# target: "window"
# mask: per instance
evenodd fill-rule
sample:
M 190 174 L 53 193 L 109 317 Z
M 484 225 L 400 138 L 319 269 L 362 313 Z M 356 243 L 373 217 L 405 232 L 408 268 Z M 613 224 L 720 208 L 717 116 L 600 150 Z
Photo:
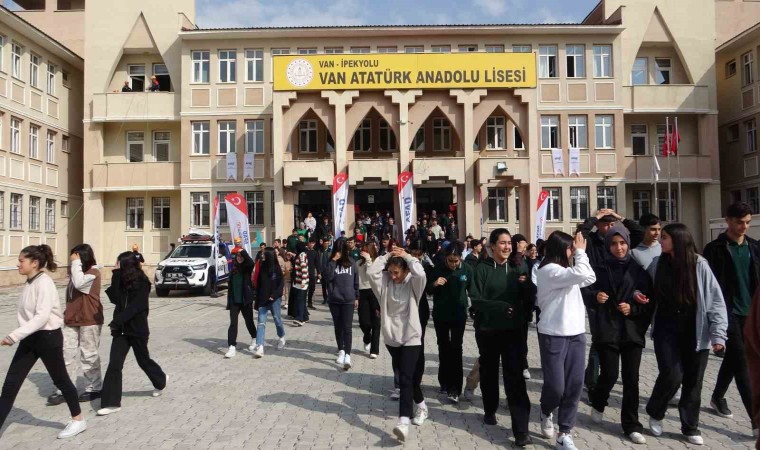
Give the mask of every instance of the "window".
M 389 123 L 385 119 L 381 119 L 379 124 L 380 140 L 380 151 L 393 151 L 397 150 L 396 137 L 392 128 Z
M 594 45 L 593 49 L 594 57 L 594 77 L 602 78 L 605 77 L 612 77 L 612 47 L 609 45 Z
M 725 64 L 725 78 L 727 79 L 732 77 L 736 74 L 737 68 L 736 60 L 734 59 L 731 60 Z
M 210 51 L 192 51 L 192 83 L 209 83 L 210 59 Z
M 245 122 L 246 130 L 246 145 L 245 149 L 246 153 L 264 154 L 264 120 L 250 120 Z
M 47 67 L 47 94 L 51 95 L 55 95 L 56 91 L 56 79 L 57 67 L 54 65 L 48 62 Z
M 191 226 L 200 227 L 208 227 L 210 222 L 210 214 L 209 193 L 203 192 L 205 193 L 191 193 Z M 220 208 L 221 210 L 225 208 Z
M 264 226 L 264 191 L 257 191 L 255 192 L 245 192 L 246 204 L 247 202 L 248 221 L 249 225 Z
M 385 47 L 378 46 L 377 48 L 377 52 L 380 53 L 397 53 L 397 51 L 398 51 L 396 46 L 383 46 Z
M 616 193 L 616 187 L 597 187 L 597 209 L 606 209 L 617 210 Z
M 739 125 L 737 124 L 731 124 L 733 125 L 729 125 L 726 129 L 726 138 L 727 142 L 735 142 L 739 140 Z
M 144 198 L 127 198 L 126 219 L 127 229 L 132 230 L 136 230 L 143 229 L 144 213 Z
M 513 45 L 512 48 L 512 52 L 515 53 L 531 53 L 532 51 L 532 46 L 530 45 Z
M 451 131 L 448 119 L 442 118 L 433 119 L 433 151 L 443 151 L 451 149 Z
M 633 155 L 644 155 L 648 154 L 648 128 L 646 124 L 632 124 L 631 127 L 631 131 L 632 149 Z
M 662 189 L 658 190 L 658 214 L 660 218 L 664 218 L 664 220 L 672 222 L 678 221 L 677 192 L 677 187 L 671 188 L 670 215 L 668 215 L 668 189 Z
M 169 197 L 155 197 L 152 199 L 153 213 L 153 218 L 152 220 L 154 229 L 170 229 L 170 216 L 171 210 Z
M 153 155 L 154 161 L 161 162 L 166 162 L 170 161 L 170 149 L 171 133 L 167 131 L 154 131 L 153 136 Z
M 505 135 L 506 137 L 505 128 L 505 117 L 495 117 L 493 116 L 488 118 L 486 122 L 487 138 L 487 149 L 502 149 L 506 148 Z
M 656 150 L 658 155 L 662 155 L 662 151 L 665 140 L 666 128 L 665 124 L 658 124 L 656 129 L 657 133 L 657 139 L 658 141 Z M 673 133 L 673 126 L 671 123 L 669 127 L 669 132 Z
M 368 47 L 351 47 L 350 49 L 350 53 L 355 54 L 366 54 L 370 53 L 370 48 Z
M 539 48 L 539 78 L 554 78 L 558 77 L 557 62 L 557 45 L 541 45 Z
M 219 82 L 224 83 L 236 82 L 236 50 L 221 50 L 218 52 L 219 58 Z
M 302 55 L 311 54 L 315 54 L 317 53 L 317 49 L 315 48 L 299 48 L 297 51 L 297 53 Z
M 513 128 L 514 150 L 523 150 L 525 149 L 523 140 L 520 133 L 519 129 L 515 126 Z
M 145 91 L 145 65 L 128 65 L 128 72 L 131 82 L 131 88 L 133 92 L 140 92 Z
M 11 62 L 12 76 L 16 78 L 21 79 L 21 75 L 22 71 L 21 66 L 21 61 L 24 48 L 14 42 L 11 47 L 12 57 Z
M 286 48 L 273 48 L 272 50 L 271 48 L 271 53 L 273 56 L 276 55 L 286 55 L 290 54 L 290 49 Z
M 459 45 L 458 48 L 458 52 L 477 52 L 478 50 L 478 45 Z
M 507 188 L 488 188 L 488 220 L 496 222 L 505 222 L 508 220 L 507 209 Z
M 568 118 L 568 122 L 569 142 L 570 148 L 588 148 L 587 116 L 583 115 L 570 115 Z
M 275 193 L 273 189 L 271 192 L 270 190 L 270 201 L 271 221 L 271 225 L 273 225 L 274 226 L 276 222 L 275 217 Z
M 750 206 L 753 214 L 759 213 L 760 209 L 760 199 L 758 195 L 758 188 L 756 187 L 746 189 L 746 194 L 747 202 Z
M 62 70 L 61 72 L 62 80 L 62 84 L 64 87 L 68 87 L 70 86 L 69 79 L 69 73 L 65 71 Z
M 39 135 L 40 127 L 34 124 L 30 124 L 29 139 L 29 157 L 35 159 L 39 159 Z
M 11 194 L 10 217 L 10 229 L 22 229 L 22 218 L 23 198 L 23 194 Z
M 46 148 L 46 163 L 55 163 L 55 153 L 56 155 L 55 141 L 56 133 L 52 131 L 47 131 Z
M 10 134 L 11 145 L 10 149 L 12 153 L 20 154 L 20 129 L 21 123 L 20 119 L 15 118 L 11 116 L 11 123 L 10 127 L 11 135 Z
M 570 190 L 571 212 L 571 220 L 584 221 L 589 217 L 589 187 L 571 187 Z
M 161 92 L 171 92 L 171 78 L 168 69 L 165 64 L 155 63 L 152 68 L 153 77 L 154 75 L 158 84 L 158 90 Z
M 343 47 L 325 47 L 324 51 L 326 55 L 327 54 L 342 54 L 345 52 L 344 51 Z
M 6 37 L 2 35 L 0 35 L 0 71 L 5 70 L 4 63 L 4 49 L 6 41 Z
M 585 78 L 585 45 L 566 45 L 567 78 Z
M 144 158 L 144 132 L 139 132 L 131 131 L 127 133 L 127 157 L 129 162 L 143 162 Z
M 209 155 L 210 139 L 210 125 L 208 121 L 204 121 L 202 122 L 192 122 L 193 146 L 192 154 L 197 155 Z
M 406 47 L 405 48 L 405 53 L 422 53 L 424 52 L 424 48 L 421 46 L 408 46 Z
M 61 217 L 68 217 L 69 215 L 69 205 L 68 201 L 61 201 Z
M 52 199 L 47 199 L 45 206 L 45 232 L 55 232 L 56 212 L 56 200 Z
M 357 129 L 354 134 L 353 141 L 353 151 L 370 151 L 371 149 L 372 135 L 371 131 L 372 125 L 372 121 L 369 119 L 363 119 L 361 123 Z
M 520 193 L 519 188 L 515 188 L 514 187 L 513 192 L 515 203 L 515 221 L 518 222 L 520 221 Z
M 414 137 L 412 145 L 412 149 L 415 151 L 425 151 L 425 125 L 423 124 L 417 131 Z
M 70 148 L 70 141 L 69 136 L 63 135 L 62 138 L 62 151 L 68 153 Z
M 548 221 L 562 221 L 561 200 L 561 188 L 545 188 L 549 193 L 548 201 L 547 216 Z
M 634 219 L 634 220 L 638 220 L 644 215 L 651 212 L 651 193 L 648 191 L 633 191 Z M 664 218 L 666 216 L 660 216 Z
M 614 148 L 614 131 L 613 133 L 614 116 L 610 115 L 598 115 L 595 117 L 596 143 L 596 148 Z
M 4 192 L 0 191 L 0 228 L 5 228 L 4 215 Z
M 299 123 L 299 152 L 308 152 L 313 153 L 317 152 L 317 124 L 316 120 L 304 120 Z
M 742 62 L 742 86 L 746 86 L 753 83 L 754 79 L 754 59 L 752 51 L 746 53 L 741 56 Z
M 660 85 L 664 85 L 671 84 L 671 58 L 655 58 L 656 76 L 656 83 Z
M 31 195 L 29 205 L 29 229 L 32 231 L 40 231 L 40 214 L 41 198 L 32 196 Z
M 634 62 L 631 74 L 631 85 L 644 85 L 648 84 L 648 63 L 647 58 L 636 58 Z
M 452 48 L 448 45 L 438 45 L 436 46 L 431 46 L 431 52 L 434 53 L 450 53 Z
M 541 149 L 551 149 L 559 147 L 559 130 L 558 126 L 559 118 L 558 116 L 541 116 Z
M 503 45 L 486 45 L 484 50 L 488 53 L 500 53 L 505 51 L 505 46 Z
M 219 131 L 218 129 L 219 141 L 218 154 L 235 153 L 236 149 L 235 147 L 236 141 L 236 121 L 219 121 L 218 123 Z
M 227 210 L 225 206 L 225 197 L 233 192 L 220 191 L 216 193 L 220 205 L 219 212 L 219 221 L 220 225 L 224 225 L 224 226 L 228 225 L 228 217 Z
M 746 144 L 745 153 L 751 153 L 757 151 L 757 139 L 756 120 L 752 119 L 744 122 L 746 137 Z
M 259 49 L 254 49 L 252 50 L 246 50 L 245 54 L 246 56 L 246 81 L 251 82 L 259 82 L 263 81 L 263 75 L 264 71 L 263 66 L 263 50 Z

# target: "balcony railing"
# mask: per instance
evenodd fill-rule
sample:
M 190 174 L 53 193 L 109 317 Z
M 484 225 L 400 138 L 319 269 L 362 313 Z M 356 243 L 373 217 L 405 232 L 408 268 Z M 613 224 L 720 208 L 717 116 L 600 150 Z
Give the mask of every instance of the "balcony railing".
M 703 155 L 682 155 L 679 157 L 680 163 L 680 176 L 683 181 L 694 182 L 709 182 L 713 180 L 713 165 L 711 156 Z M 653 158 L 650 156 L 626 156 L 625 180 L 629 182 L 652 182 L 652 173 Z M 668 174 L 668 165 L 664 157 L 658 155 L 658 162 L 661 169 L 659 176 L 659 183 L 667 182 Z M 671 181 L 677 181 L 678 173 L 678 168 L 675 158 L 671 156 L 670 167 Z
M 691 113 L 708 113 L 711 109 L 708 87 L 695 85 L 637 85 L 623 87 L 623 101 L 625 112 L 642 113 L 674 112 Z
M 119 93 L 105 93 L 95 94 L 93 98 L 92 121 L 97 122 L 149 121 L 174 121 L 179 120 L 179 96 L 172 92 L 131 92 Z
M 93 191 L 100 192 L 132 190 L 152 190 L 179 189 L 181 172 L 180 162 L 124 162 L 120 163 L 96 164 L 93 166 L 91 183 Z

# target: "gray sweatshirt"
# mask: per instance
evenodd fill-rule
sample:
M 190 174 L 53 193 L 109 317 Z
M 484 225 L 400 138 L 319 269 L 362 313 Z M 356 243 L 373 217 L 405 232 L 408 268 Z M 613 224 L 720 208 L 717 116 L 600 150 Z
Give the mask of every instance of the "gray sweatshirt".
M 661 255 L 661 246 L 659 242 L 655 242 L 652 246 L 648 246 L 642 242 L 635 248 L 631 252 L 632 256 L 636 261 L 640 265 L 646 270 L 648 269 L 654 259 L 655 258 Z
M 346 268 L 334 261 L 330 261 L 322 273 L 323 281 L 328 283 L 329 288 L 328 293 L 328 303 L 341 304 L 352 304 L 359 299 L 359 276 L 356 263 L 351 258 L 351 265 Z
M 371 281 L 368 274 L 368 271 L 371 264 L 370 262 L 366 262 L 362 264 L 357 263 L 359 275 L 359 289 L 362 290 L 368 289 L 372 289 Z

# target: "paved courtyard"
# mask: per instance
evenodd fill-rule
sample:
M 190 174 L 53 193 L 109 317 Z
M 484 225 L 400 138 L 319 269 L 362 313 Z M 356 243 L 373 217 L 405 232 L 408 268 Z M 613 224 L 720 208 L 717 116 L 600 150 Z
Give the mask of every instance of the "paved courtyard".
M 393 385 L 390 358 L 385 350 L 377 360 L 369 360 L 363 352 L 357 319 L 354 329 L 354 368 L 346 373 L 335 366 L 335 342 L 329 310 L 314 298 L 319 310 L 312 311 L 311 322 L 301 329 L 286 325 L 288 346 L 280 352 L 272 347 L 277 336 L 271 318 L 267 328 L 268 344 L 264 359 L 254 360 L 247 348 L 250 343 L 241 317 L 238 354 L 233 360 L 225 360 L 228 313 L 224 310 L 225 296 L 217 299 L 173 293 L 170 298 L 151 298 L 151 354 L 171 378 L 164 396 L 157 398 L 150 397 L 152 387 L 130 354 L 124 369 L 124 397 L 121 412 L 107 417 L 95 417 L 100 400 L 82 406 L 88 421 L 88 431 L 66 442 L 55 438 L 67 419 L 67 406 L 45 407 L 45 397 L 55 389 L 40 362 L 30 374 L 0 435 L 0 449 L 51 449 L 55 448 L 102 449 L 193 449 L 197 448 L 326 449 L 384 447 L 401 447 L 390 433 L 397 419 L 398 405 L 388 395 Z M 510 423 L 503 396 L 497 426 L 482 425 L 482 403 L 478 389 L 474 403 L 449 404 L 437 394 L 437 353 L 432 321 L 428 328 L 425 375 L 422 386 L 430 409 L 430 420 L 421 427 L 414 427 L 404 448 L 479 449 L 513 447 Z M 724 419 L 711 414 L 708 403 L 720 361 L 711 355 L 705 379 L 701 425 L 706 448 L 752 449 L 751 429 L 733 384 L 728 399 L 736 418 Z M 581 404 L 576 443 L 580 449 L 633 448 L 618 426 L 622 386 L 617 384 L 603 426 L 591 423 L 588 405 Z M 677 412 L 673 407 L 666 418 L 666 432 L 659 440 L 647 434 L 648 448 L 687 448 L 681 438 Z M 533 408 L 531 430 L 536 448 L 551 448 L 554 444 L 539 436 L 537 404 L 542 383 L 540 370 L 534 368 L 528 386 Z M 18 288 L 0 290 L 0 335 L 14 328 Z M 644 356 L 641 370 L 642 422 L 647 424 L 643 405 L 652 389 L 657 371 L 651 344 Z M 478 355 L 472 328 L 468 323 L 464 351 L 465 374 Z M 100 353 L 105 373 L 112 338 L 104 330 Z M 539 367 L 535 328 L 530 330 L 530 366 Z M 14 350 L 0 349 L 0 376 L 5 374 Z M 108 319 L 113 309 L 103 294 Z

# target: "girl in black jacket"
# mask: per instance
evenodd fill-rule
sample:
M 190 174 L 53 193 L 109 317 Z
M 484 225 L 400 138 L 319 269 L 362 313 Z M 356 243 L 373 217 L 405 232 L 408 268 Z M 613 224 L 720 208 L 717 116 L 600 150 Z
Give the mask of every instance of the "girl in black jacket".
M 142 270 L 140 262 L 132 251 L 120 254 L 116 263 L 116 268 L 113 272 L 111 284 L 106 291 L 110 301 L 115 305 L 113 320 L 108 324 L 113 338 L 109 364 L 104 380 L 101 401 L 101 407 L 96 414 L 103 416 L 117 412 L 121 409 L 122 383 L 122 372 L 125 359 L 130 348 L 132 348 L 139 367 L 145 372 L 154 387 L 153 397 L 159 397 L 167 385 L 167 376 L 156 362 L 151 359 L 147 348 L 149 333 L 148 323 L 149 299 L 152 284 Z
M 333 248 L 331 260 L 323 270 L 322 280 L 328 283 L 329 289 L 328 303 L 334 323 L 336 341 L 339 350 L 336 362 L 346 370 L 350 369 L 352 365 L 350 356 L 352 348 L 352 329 L 354 310 L 358 309 L 359 297 L 359 277 L 356 263 L 349 255 L 350 251 L 345 240 L 339 240 Z
M 224 358 L 231 358 L 235 356 L 238 330 L 238 317 L 241 312 L 252 341 L 249 350 L 254 352 L 256 344 L 256 329 L 253 317 L 253 311 L 254 291 L 251 277 L 254 266 L 254 262 L 246 250 L 242 249 L 235 254 L 227 291 L 227 308 L 230 312 L 230 324 L 228 330 L 228 344 L 229 348 Z
M 623 225 L 614 225 L 605 236 L 606 253 L 604 261 L 595 267 L 596 283 L 583 289 L 584 301 L 595 326 L 591 326 L 593 343 L 599 355 L 600 373 L 596 386 L 589 393 L 589 399 L 592 406 L 592 419 L 597 423 L 602 423 L 604 410 L 608 403 L 610 393 L 618 378 L 619 366 L 622 360 L 623 398 L 621 412 L 621 422 L 625 434 L 636 444 L 644 444 L 643 427 L 638 419 L 639 399 L 639 373 L 642 351 L 645 346 L 645 334 L 652 318 L 653 303 L 643 304 L 652 289 L 652 281 L 647 272 L 631 257 L 629 232 Z
M 264 344 L 266 324 L 268 313 L 272 313 L 279 339 L 277 346 L 278 350 L 284 348 L 286 342 L 285 333 L 281 316 L 281 305 L 284 287 L 284 279 L 282 270 L 276 258 L 275 250 L 268 246 L 262 254 L 255 284 L 257 293 L 256 306 L 258 313 L 258 328 L 256 332 L 256 346 L 254 350 L 254 358 L 261 358 L 264 354 Z

